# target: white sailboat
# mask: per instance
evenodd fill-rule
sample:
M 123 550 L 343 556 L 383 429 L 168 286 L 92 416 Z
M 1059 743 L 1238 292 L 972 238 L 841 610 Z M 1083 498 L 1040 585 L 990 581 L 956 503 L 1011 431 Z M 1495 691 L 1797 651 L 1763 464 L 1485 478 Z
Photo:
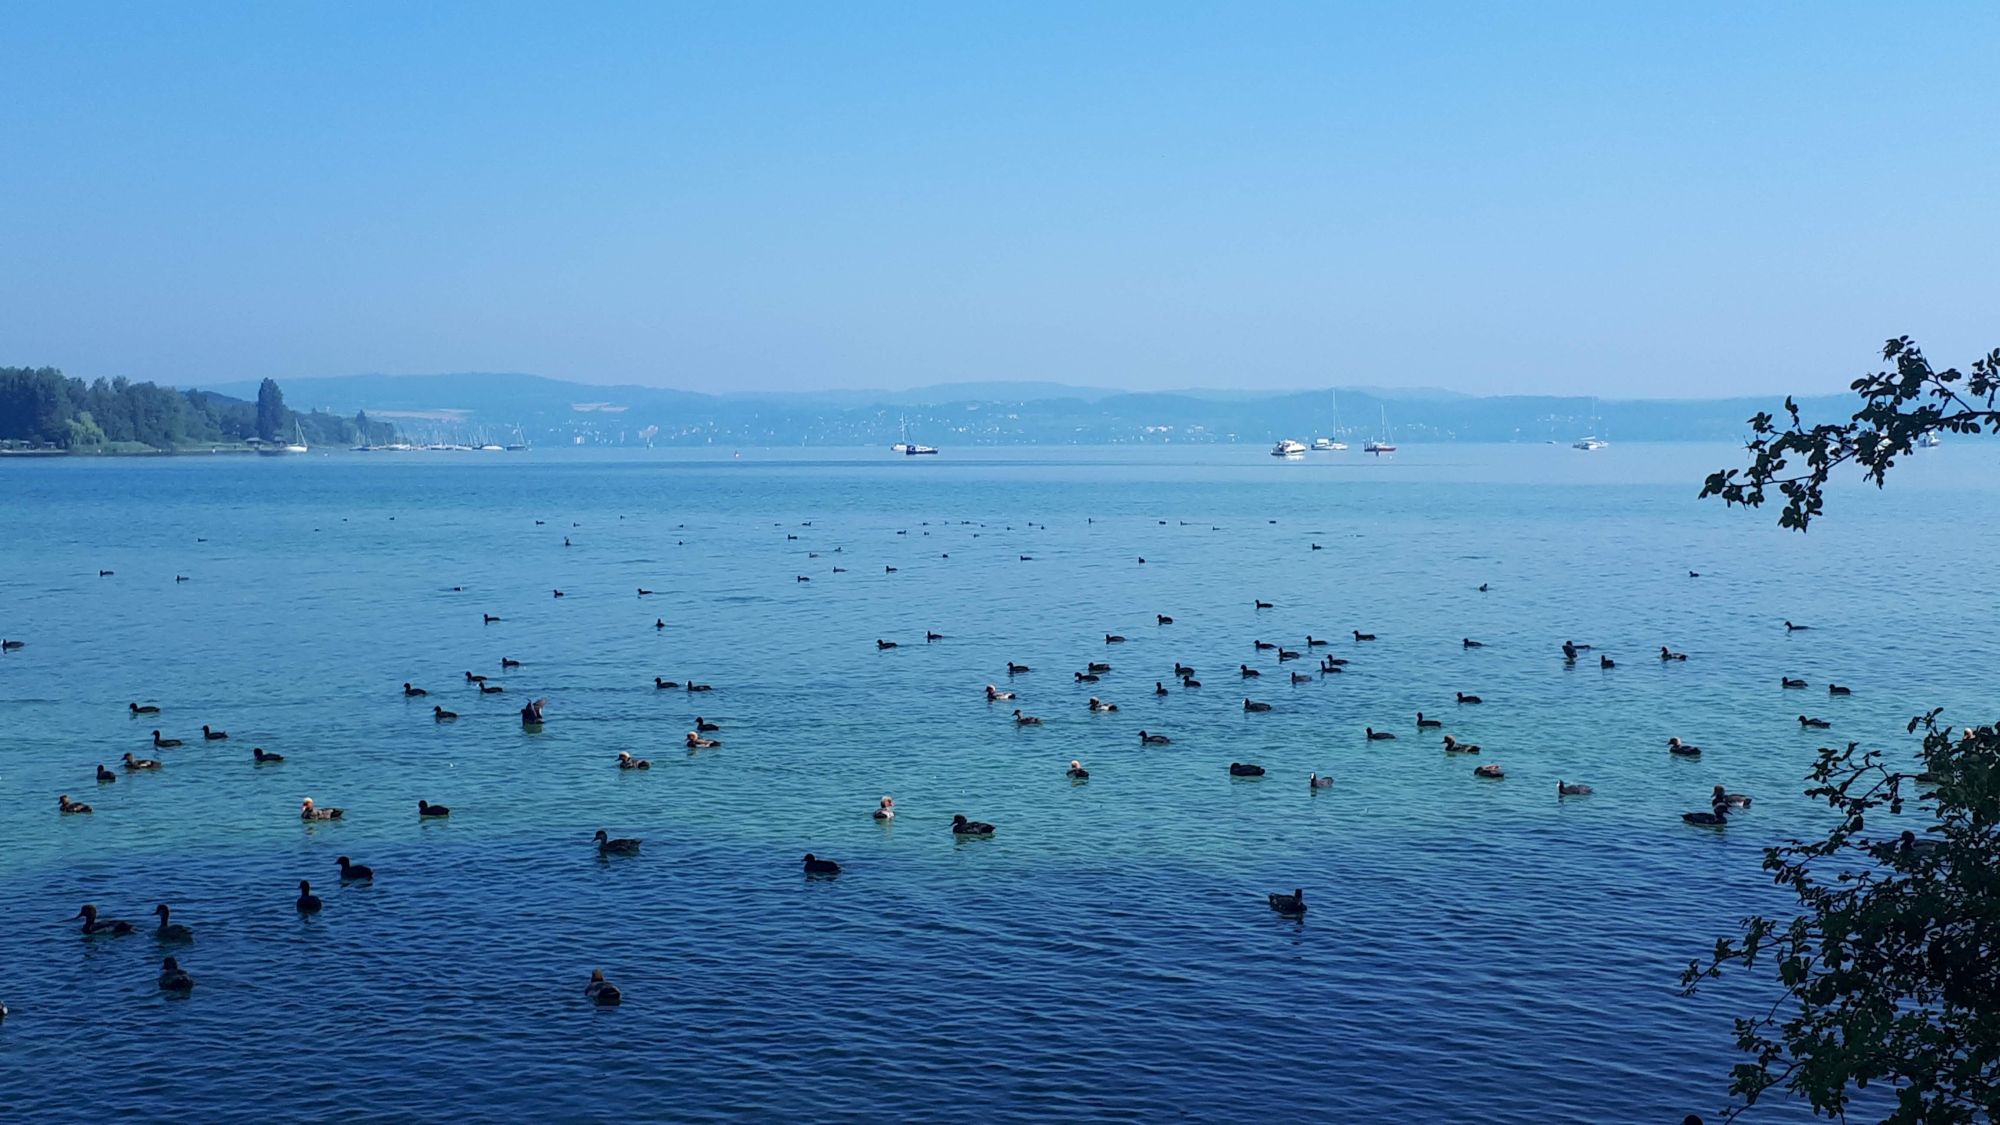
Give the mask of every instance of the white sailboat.
M 907 456 L 926 455 L 937 455 L 938 449 L 909 441 L 907 423 L 906 419 L 901 421 L 901 434 L 902 440 L 891 447 L 893 452 L 903 454 Z
M 1333 393 L 1334 402 L 1332 418 L 1332 437 L 1317 437 L 1312 444 L 1312 449 L 1316 451 L 1345 451 L 1349 448 L 1347 444 L 1338 440 L 1338 425 L 1337 392 Z
M 1607 447 L 1609 443 L 1595 436 L 1594 431 L 1599 428 L 1599 421 L 1597 411 L 1597 400 L 1593 398 L 1593 415 L 1592 426 L 1593 434 L 1583 437 L 1572 443 L 1572 448 L 1583 451 L 1596 451 Z
M 1397 447 L 1389 441 L 1389 433 L 1386 421 L 1386 406 L 1381 406 L 1381 432 L 1383 436 L 1369 441 L 1364 447 L 1364 452 L 1379 455 L 1397 452 Z

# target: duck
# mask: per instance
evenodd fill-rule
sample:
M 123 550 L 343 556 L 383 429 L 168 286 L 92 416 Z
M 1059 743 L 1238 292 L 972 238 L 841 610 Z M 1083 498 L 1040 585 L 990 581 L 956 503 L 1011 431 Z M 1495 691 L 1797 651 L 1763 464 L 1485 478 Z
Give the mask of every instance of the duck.
M 1265 769 L 1259 765 L 1251 763 L 1245 763 L 1231 762 L 1227 768 L 1231 777 L 1260 777 L 1265 775 Z
M 1017 698 L 1016 693 L 1012 691 L 999 691 L 995 685 L 989 684 L 985 688 L 985 694 L 988 702 L 1003 701 L 1010 701 Z
M 1009 661 L 1007 664 L 1007 673 L 1011 676 L 1030 672 L 1032 669 L 1027 665 Z
M 1436 729 L 1442 727 L 1442 721 L 1433 719 L 1426 718 L 1423 713 L 1420 711 L 1416 713 L 1416 725 L 1418 730 L 1429 729 Z
M 336 862 L 340 869 L 340 880 L 345 881 L 372 881 L 374 874 L 372 867 L 364 865 L 353 863 L 348 856 L 343 855 L 338 857 Z
M 1489 591 L 1489 583 L 1483 583 L 1475 589 L 1479 592 L 1484 593 Z
M 285 759 L 283 755 L 267 751 L 260 747 L 253 747 L 253 764 L 271 764 L 282 763 Z
M 927 630 L 925 636 L 926 643 L 933 643 L 941 640 L 946 639 L 944 635 L 936 632 Z
M 885 795 L 880 801 L 877 808 L 871 814 L 873 819 L 880 821 L 892 820 L 896 816 L 893 797 Z
M 299 894 L 295 902 L 296 911 L 301 914 L 317 914 L 323 907 L 323 901 L 319 896 L 312 893 L 310 881 L 302 880 L 298 884 Z
M 1160 626 L 1170 625 L 1174 623 L 1174 618 L 1167 615 L 1156 614 L 1156 624 Z
M 685 745 L 691 749 L 707 749 L 721 746 L 722 742 L 716 739 L 704 737 L 694 731 L 686 732 Z
M 1830 721 L 1806 716 L 1802 714 L 1797 718 L 1802 728 L 1813 729 L 1830 729 Z
M 1895 846 L 1897 853 L 1911 856 L 1932 854 L 1940 847 L 1940 840 L 1920 840 L 1912 830 L 1905 830 L 1900 833 Z
M 163 959 L 157 982 L 159 989 L 164 992 L 185 995 L 193 990 L 195 983 L 194 978 L 179 966 L 176 958 L 169 956 Z
M 1075 681 L 1081 683 L 1095 683 L 1100 682 L 1100 676 L 1094 673 L 1077 672 L 1073 674 Z
M 878 650 L 887 650 L 899 647 L 897 642 L 881 639 L 877 639 L 875 643 Z
M 1669 752 L 1674 755 L 1686 757 L 1698 757 L 1701 753 L 1701 747 L 1684 743 L 1677 737 L 1669 737 L 1667 745 Z
M 490 624 L 499 622 L 503 619 L 493 614 L 482 614 L 484 624 Z
M 1242 705 L 1243 711 L 1247 713 L 1259 713 L 1272 711 L 1271 703 L 1255 701 L 1245 698 Z
M 1607 655 L 1600 655 L 1600 669 L 1610 669 L 1615 668 L 1615 662 Z
M 1475 777 L 1490 779 L 1504 779 L 1504 770 L 1496 763 L 1486 763 L 1475 767 L 1473 773 Z
M 1353 630 L 1353 638 L 1357 642 L 1373 641 L 1377 639 L 1377 635 L 1370 633 L 1365 633 L 1358 630 Z
M 696 732 L 705 733 L 719 731 L 720 728 L 718 724 L 708 721 L 703 717 L 698 715 L 696 718 Z
M 1393 740 L 1397 737 L 1394 733 L 1386 731 L 1377 732 L 1370 727 L 1366 727 L 1365 732 L 1367 740 L 1374 741 L 1380 741 Z
M 92 904 L 84 904 L 73 920 L 82 920 L 81 932 L 86 936 L 126 936 L 135 932 L 132 923 L 120 919 L 100 918 L 96 907 Z
M 1684 822 L 1692 825 L 1711 826 L 1725 826 L 1730 808 L 1724 804 L 1717 804 L 1708 812 L 1685 812 L 1681 815 Z
M 427 800 L 421 799 L 417 802 L 417 807 L 420 818 L 442 819 L 450 817 L 451 811 L 449 807 L 442 805 L 429 803 Z
M 803 868 L 806 875 L 827 877 L 840 875 L 842 868 L 838 862 L 828 859 L 822 859 L 811 853 L 805 853 L 803 863 Z
M 1184 665 L 1177 661 L 1173 665 L 1173 671 L 1177 678 L 1186 678 L 1196 675 L 1196 669 L 1192 666 Z
M 1309 788 L 1314 789 L 1332 788 L 1335 780 L 1330 776 L 1324 776 L 1313 772 L 1309 778 Z
M 117 775 L 113 772 L 109 770 L 100 762 L 96 767 L 96 780 L 100 783 L 115 783 L 117 779 Z
M 1088 706 L 1089 710 L 1094 713 L 1116 713 L 1119 709 L 1116 704 L 1107 703 L 1094 696 L 1089 699 Z
M 1781 677 L 1781 687 L 1788 689 L 1802 689 L 1808 686 L 1807 681 L 1801 678 Z
M 434 721 L 442 722 L 455 720 L 459 717 L 458 713 L 444 709 L 439 705 L 434 705 L 433 710 Z
M 897 568 L 893 566 L 885 566 L 884 569 L 885 573 L 897 573 Z
M 1295 685 L 1313 682 L 1313 676 L 1296 672 L 1290 674 L 1290 682 Z
M 669 690 L 678 690 L 681 686 L 679 682 L 666 680 L 657 676 L 654 679 L 654 685 L 656 689 Z
M 1182 678 L 1182 687 L 1185 689 L 1198 689 L 1202 686 L 1201 682 L 1191 676 L 1187 676 Z
M 230 737 L 227 732 L 214 729 L 207 725 L 203 725 L 202 730 L 205 741 L 213 741 L 226 740 Z
M 522 662 L 502 656 L 499 663 L 502 669 L 518 668 L 522 666 Z
M 94 813 L 94 809 L 88 804 L 71 800 L 67 794 L 61 794 L 58 799 L 59 815 L 88 815 Z
M 170 921 L 170 908 L 166 903 L 157 905 L 154 912 L 160 921 L 154 933 L 157 940 L 161 942 L 180 943 L 192 942 L 194 936 L 190 927 Z
M 618 755 L 618 768 L 622 770 L 649 770 L 651 765 L 649 760 L 635 757 L 626 751 L 620 751 Z
M 1328 656 L 1322 659 L 1320 666 L 1321 671 L 1327 673 L 1338 673 L 1351 662 L 1347 659 Z
M 601 970 L 593 970 L 584 992 L 585 997 L 599 1007 L 619 1006 L 622 1002 L 622 994 L 616 985 L 606 980 Z
M 555 589 L 552 592 L 552 596 L 559 599 L 566 596 L 563 590 Z M 565 546 L 570 545 L 567 537 L 565 540 Z
M 1462 638 L 1462 647 L 1468 649 L 1481 648 L 1486 647 L 1484 643 L 1470 638 Z
M 700 683 L 691 680 L 685 683 L 685 691 L 691 693 L 710 692 L 713 690 L 712 685 Z
M 1789 632 L 1803 631 L 1811 628 L 1810 626 L 1797 624 L 1785 619 L 1784 624 L 1785 629 Z
M 1484 703 L 1480 696 L 1460 692 L 1456 692 L 1456 703 L 1464 705 L 1470 704 L 1474 705 Z
M 483 682 L 477 684 L 480 694 L 502 694 L 505 690 L 504 686 Z
M 1156 681 L 1154 692 L 1155 696 L 1164 696 L 1169 694 L 1162 681 Z
M 124 766 L 128 771 L 155 770 L 162 768 L 158 760 L 146 758 L 135 758 L 129 751 L 123 755 Z
M 653 625 L 656 631 L 666 629 L 666 624 L 663 618 L 657 617 Z
M 597 829 L 593 838 L 601 855 L 635 855 L 640 849 L 642 841 L 638 838 L 610 838 L 604 829 Z
M 1019 726 L 1036 725 L 1042 725 L 1042 720 L 1038 717 L 1023 714 L 1021 710 L 1017 708 L 1013 712 L 1014 722 Z
M 1687 655 L 1684 653 L 1679 653 L 1672 651 L 1668 646 L 1662 645 L 1660 651 L 1660 659 L 1664 662 L 1678 661 L 1683 662 L 1687 660 Z
M 152 744 L 157 749 L 178 748 L 183 746 L 183 740 L 163 738 L 159 730 L 153 730 L 152 735 Z
M 1106 633 L 1104 642 L 1108 645 L 1126 643 L 1126 637 L 1121 635 Z
M 1273 604 L 1262 600 L 1253 598 L 1253 607 L 1258 610 L 1274 608 Z
M 161 710 L 157 705 L 141 705 L 134 702 L 128 704 L 129 712 L 134 715 L 145 714 L 159 714 Z
M 1171 738 L 1165 735 L 1152 733 L 1142 728 L 1137 734 L 1142 745 L 1167 745 L 1171 743 Z
M 1072 759 L 1065 775 L 1070 779 L 1076 781 L 1089 780 L 1090 772 L 1082 766 L 1079 760 Z
M 332 807 L 317 807 L 311 797 L 304 797 L 301 804 L 300 819 L 307 821 L 324 821 L 340 819 L 344 816 L 344 809 Z
M 1723 785 L 1719 784 L 1713 787 L 1711 805 L 1726 805 L 1732 809 L 1747 808 L 1752 805 L 1752 798 L 1744 794 L 1734 794 L 1727 792 Z
M 1591 786 L 1581 783 L 1571 783 L 1558 779 L 1558 796 L 1577 796 L 1588 795 L 1594 792 Z
M 963 814 L 955 814 L 951 823 L 951 830 L 954 835 L 968 836 L 992 836 L 996 830 L 994 825 L 986 822 L 968 820 Z
M 1327 646 L 1331 643 L 1325 639 L 1317 638 L 1310 634 L 1307 634 L 1305 639 L 1308 648 L 1315 647 L 1323 647 Z
M 1852 694 L 1851 688 L 1835 684 L 1828 683 L 1828 694 L 1835 696 L 1848 696 Z
M 637 587 L 637 596 L 641 597 L 653 595 L 654 591 L 650 589 L 642 587 Z
M 1280 662 L 1299 659 L 1301 654 L 1295 650 L 1288 650 L 1280 648 L 1277 655 Z
M 1565 662 L 1572 664 L 1576 661 L 1579 650 L 1571 641 L 1565 641 L 1562 646 Z
M 1112 671 L 1112 666 L 1106 662 L 1088 662 L 1086 669 L 1087 673 L 1097 674 L 1108 673 Z
M 1278 648 L 1277 644 L 1263 641 L 1260 639 L 1253 639 L 1253 648 L 1258 651 L 1266 651 Z
M 1474 754 L 1481 753 L 1481 747 L 1476 744 L 1460 742 L 1448 734 L 1443 736 L 1442 741 L 1444 751 L 1448 753 L 1465 753 Z
M 1303 916 L 1307 911 L 1307 905 L 1303 897 L 1303 889 L 1296 888 L 1291 894 L 1273 893 L 1266 895 L 1271 910 L 1286 916 Z
M 464 672 L 465 681 L 471 683 L 486 683 L 487 677 L 483 675 L 475 674 L 468 670 Z
M 403 695 L 406 697 L 423 697 L 429 694 L 427 690 L 413 686 L 410 682 L 403 683 Z
M 0 639 L 0 651 L 14 651 L 25 647 L 25 642 L 19 640 L 7 639 Z

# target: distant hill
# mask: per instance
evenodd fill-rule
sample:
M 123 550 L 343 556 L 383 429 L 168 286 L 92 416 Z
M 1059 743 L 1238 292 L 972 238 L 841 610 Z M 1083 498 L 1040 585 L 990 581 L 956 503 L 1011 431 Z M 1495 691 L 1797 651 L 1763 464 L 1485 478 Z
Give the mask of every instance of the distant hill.
M 1736 440 L 1745 436 L 1750 415 L 1777 407 L 1780 398 L 1616 400 L 1571 396 L 1471 396 L 1429 389 L 1340 388 L 1338 433 L 1334 433 L 1333 392 L 1194 391 L 1129 393 L 1037 382 L 956 384 L 897 391 L 710 394 L 651 387 L 581 384 L 520 373 L 459 373 L 428 375 L 354 375 L 286 380 L 288 401 L 341 416 L 363 410 L 419 440 L 522 436 L 536 443 L 719 445 L 863 445 L 895 442 L 905 422 L 913 439 L 934 445 L 1079 444 L 1146 442 L 1271 442 L 1280 437 L 1334 436 L 1353 443 L 1384 435 L 1399 441 L 1570 441 L 1590 433 L 1616 441 Z M 1816 418 L 1851 412 L 1851 399 L 1841 395 L 1800 399 L 1802 410 Z M 222 384 L 210 389 L 241 397 L 255 394 L 253 384 Z

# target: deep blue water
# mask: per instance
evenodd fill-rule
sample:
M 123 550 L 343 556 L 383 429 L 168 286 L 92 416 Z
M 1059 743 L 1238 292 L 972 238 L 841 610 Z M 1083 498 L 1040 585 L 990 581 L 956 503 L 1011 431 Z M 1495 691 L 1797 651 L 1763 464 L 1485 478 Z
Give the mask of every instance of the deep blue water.
M 1990 719 L 1996 638 L 1959 607 L 1993 603 L 1994 571 L 1958 565 L 2000 548 L 2000 457 L 1968 444 L 1913 458 L 1887 492 L 1847 487 L 1809 537 L 1695 497 L 1702 474 L 1741 455 L 1725 447 L 1619 445 L 1593 455 L 1552 447 L 1410 447 L 1388 462 L 1353 453 L 1288 465 L 1251 449 L 954 451 L 916 464 L 881 453 L 391 455 L 0 463 L 0 635 L 29 642 L 0 662 L 0 942 L 0 1105 L 45 1121 L 128 1114 L 183 1120 L 404 1119 L 430 1105 L 476 1118 L 990 1117 L 1666 1122 L 1722 1105 L 1732 1016 L 1759 996 L 1746 982 L 1682 1001 L 1675 974 L 1745 913 L 1789 906 L 1758 871 L 1761 846 L 1819 823 L 1799 778 L 1830 738 L 1907 749 L 1906 718 L 1931 704 Z M 148 927 L 157 901 L 198 932 L 180 958 L 200 982 L 191 1000 L 162 999 L 151 937 L 82 939 L 68 919 L 85 900 Z M 1294 687 L 1258 637 L 1302 649 L 1306 633 L 1331 638 L 1347 672 Z M 1680 824 L 1719 781 L 1757 801 L 1722 832 Z M 1420 708 L 1486 752 L 1447 757 L 1412 718 Z M 589 840 L 595 828 L 646 840 L 638 857 L 600 861 Z M 596 1011 L 580 995 L 592 967 L 624 988 L 623 1007 Z M 697 712 L 721 724 L 722 747 L 690 755 L 680 743 Z M 1263 896 L 1301 886 L 1313 907 L 1302 924 L 1274 916 Z M 980 692 L 993 681 L 1046 724 L 1021 730 Z M 127 751 L 165 760 L 159 773 L 92 782 Z M 1561 663 L 1564 637 L 1614 655 L 1617 669 Z M 1151 695 L 1176 660 L 1197 666 L 1203 688 Z M 302 922 L 291 905 L 301 877 L 326 896 L 324 915 Z M 999 824 L 993 840 L 954 841 L 954 812 Z M 339 886 L 337 854 L 375 866 L 373 886 Z M 338 824 L 301 825 L 301 796 L 347 810 Z M 846 864 L 837 881 L 802 878 L 806 850 Z M 547 728 L 524 734 L 515 708 L 547 696 Z M 654 675 L 713 683 L 708 696 L 654 690 Z M 448 823 L 418 823 L 419 797 L 453 807 Z M 1706 747 L 1698 762 L 1668 757 L 1669 734 Z M 57 816 L 59 792 L 94 804 L 93 816 Z M 1115 665 L 1098 685 L 1070 679 L 1091 659 Z M 1592 797 L 1557 800 L 1557 778 L 1594 784 Z M 463 681 L 469 669 L 507 687 L 484 699 Z M 648 773 L 615 770 L 619 749 L 652 759 Z M 1229 761 L 1263 763 L 1263 780 L 1230 780 Z M 884 793 L 901 814 L 886 828 L 868 815 Z M 1832 732 L 1802 732 L 1800 711 L 1832 719 Z M 160 704 L 158 723 L 129 716 L 128 701 Z M 189 745 L 152 752 L 153 725 Z M 252 745 L 289 760 L 254 768 Z

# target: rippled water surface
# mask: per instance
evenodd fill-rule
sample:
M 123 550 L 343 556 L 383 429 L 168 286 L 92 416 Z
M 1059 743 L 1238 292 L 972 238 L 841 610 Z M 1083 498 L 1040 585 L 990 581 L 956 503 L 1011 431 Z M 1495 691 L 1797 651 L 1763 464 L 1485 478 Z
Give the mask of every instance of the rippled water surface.
M 405 1119 L 431 1106 L 476 1118 L 990 1117 L 1661 1122 L 1721 1105 L 1733 1015 L 1757 997 L 1743 984 L 1682 1001 L 1674 976 L 1744 913 L 1787 907 L 1758 871 L 1761 846 L 1818 823 L 1798 780 L 1829 738 L 1907 749 L 1906 718 L 1931 704 L 1990 718 L 1995 636 L 1960 607 L 1993 603 L 1994 570 L 1959 566 L 2000 548 L 1995 451 L 1964 444 L 1914 458 L 1887 492 L 1844 488 L 1810 537 L 1695 497 L 1702 474 L 1741 455 L 1721 447 L 1413 447 L 1379 463 L 1357 452 L 1278 464 L 1257 450 L 951 452 L 915 463 L 881 453 L 363 455 L 0 463 L 0 635 L 29 642 L 0 664 L 0 1001 L 0 1105 L 42 1121 L 143 1114 L 162 1120 Z M 198 936 L 179 956 L 200 982 L 191 1000 L 162 999 L 152 937 L 82 939 L 69 918 L 85 900 L 143 925 L 163 900 Z M 1757 799 L 1721 833 L 1680 824 L 1718 781 Z M 1479 759 L 1443 755 L 1417 709 L 1485 748 Z M 589 839 L 596 828 L 645 838 L 639 856 L 600 861 Z M 595 1011 L 580 994 L 592 967 L 623 986 L 623 1007 Z M 1313 907 L 1302 924 L 1274 916 L 1263 896 L 1301 886 Z M 92 781 L 127 752 L 164 759 L 160 772 Z M 980 691 L 992 681 L 1045 724 L 1021 729 Z M 1564 637 L 1612 654 L 1616 669 L 1561 663 Z M 724 745 L 690 755 L 681 744 L 699 711 Z M 954 812 L 998 824 L 993 840 L 954 841 Z M 1326 652 L 1351 660 L 1343 675 L 1286 682 Z M 1304 649 L 1307 633 L 1333 642 L 1283 666 L 1255 638 Z M 301 796 L 347 810 L 338 824 L 301 825 Z M 807 850 L 846 864 L 837 881 L 801 877 Z M 375 867 L 374 885 L 339 886 L 339 854 Z M 292 909 L 301 877 L 327 898 L 312 921 Z M 515 709 L 546 696 L 546 729 L 524 733 Z M 1152 694 L 1180 660 L 1205 686 Z M 653 676 L 714 684 L 706 696 L 654 689 Z M 418 823 L 417 799 L 451 805 L 449 822 Z M 1669 734 L 1706 747 L 1699 761 L 1667 756 Z M 93 816 L 57 816 L 59 792 L 95 805 Z M 1558 778 L 1593 784 L 1591 797 L 1557 800 Z M 619 749 L 652 759 L 646 773 L 614 769 Z M 1091 660 L 1115 666 L 1097 685 L 1071 678 Z M 1232 760 L 1267 766 L 1262 780 L 1231 780 Z M 901 813 L 888 827 L 868 815 L 884 793 Z M 484 698 L 463 679 L 469 669 L 507 689 Z M 1832 732 L 1801 731 L 1801 711 L 1831 719 Z M 187 746 L 151 751 L 154 725 Z M 253 745 L 288 759 L 253 767 Z

